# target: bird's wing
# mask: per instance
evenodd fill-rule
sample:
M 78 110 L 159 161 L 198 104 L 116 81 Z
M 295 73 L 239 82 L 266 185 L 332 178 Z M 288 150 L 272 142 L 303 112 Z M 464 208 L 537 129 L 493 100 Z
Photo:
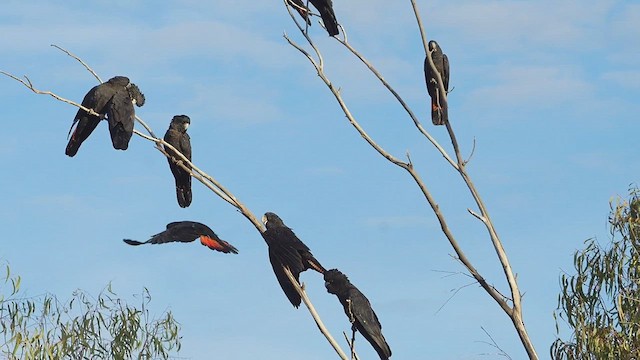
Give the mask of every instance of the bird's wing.
M 108 104 L 112 98 L 120 89 L 125 90 L 125 88 L 121 86 L 117 86 L 109 83 L 103 83 L 94 88 L 95 90 L 91 99 L 91 108 L 98 113 L 102 114 L 106 114 L 107 110 L 106 108 Z
M 301 298 L 300 296 L 284 271 L 285 263 L 282 262 L 280 254 L 276 253 L 270 246 L 269 251 L 269 259 L 273 269 L 275 275 L 283 291 L 292 305 L 296 308 L 300 306 L 301 302 Z M 299 281 L 299 272 L 295 272 L 290 268 L 291 271 L 295 278 Z
M 374 348 L 381 358 L 387 358 L 391 356 L 391 351 L 381 331 L 382 327 L 377 316 L 372 308 L 370 303 L 366 297 L 357 288 L 353 287 L 350 291 L 349 300 L 350 298 L 350 309 L 356 321 L 355 326 Z
M 109 123 L 112 127 L 117 123 L 122 123 L 126 131 L 132 131 L 134 122 L 135 114 L 134 106 L 126 90 L 124 89 L 115 93 L 107 104 L 107 114 Z
M 443 71 L 442 75 L 443 83 L 445 89 L 448 93 L 449 87 L 449 73 L 450 75 L 449 68 L 449 63 L 448 58 L 445 53 L 444 55 L 443 53 Z
M 141 244 L 160 244 L 172 242 L 191 242 L 200 236 L 192 228 L 189 224 L 183 224 L 186 222 L 175 222 L 167 225 L 167 229 L 165 231 L 158 233 L 154 235 L 148 240 L 144 242 L 134 242 Z M 126 242 L 130 245 L 132 241 Z
M 192 150 L 190 140 L 190 136 L 186 133 L 182 133 L 179 140 L 179 146 L 178 148 L 182 153 L 185 157 L 191 161 L 192 157 Z

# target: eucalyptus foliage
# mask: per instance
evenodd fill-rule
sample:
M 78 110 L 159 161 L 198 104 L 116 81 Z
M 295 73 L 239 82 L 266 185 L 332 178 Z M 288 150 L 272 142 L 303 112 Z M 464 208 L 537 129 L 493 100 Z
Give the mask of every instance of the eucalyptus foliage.
M 567 341 L 558 338 L 551 347 L 551 356 L 555 359 L 640 359 L 640 190 L 632 187 L 628 200 L 620 199 L 612 201 L 609 219 L 612 241 L 604 248 L 594 239 L 587 240 L 585 249 L 574 253 L 575 276 L 561 275 L 561 292 L 558 299 L 558 308 L 554 314 L 558 331 L 558 322 L 562 320 L 573 330 L 571 338 Z
M 152 318 L 147 307 L 151 299 L 148 290 L 144 289 L 141 295 L 139 308 L 129 305 L 118 297 L 109 284 L 96 298 L 80 290 L 76 290 L 69 301 L 61 302 L 54 295 L 48 294 L 26 298 L 20 297 L 20 277 L 11 274 L 9 266 L 6 266 L 4 280 L 0 285 L 0 358 L 15 359 L 168 359 L 172 353 L 180 350 L 179 325 L 169 310 L 159 318 Z

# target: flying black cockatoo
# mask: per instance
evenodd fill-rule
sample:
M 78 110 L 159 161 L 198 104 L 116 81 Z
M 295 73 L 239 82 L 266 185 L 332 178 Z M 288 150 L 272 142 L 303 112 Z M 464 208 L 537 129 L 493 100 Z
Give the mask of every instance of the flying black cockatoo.
M 334 36 L 339 34 L 338 25 L 334 11 L 332 5 L 332 0 L 308 0 L 319 12 L 325 26 L 330 36 Z M 308 24 L 312 24 L 311 23 L 308 17 L 309 13 L 308 8 L 304 4 L 307 0 L 288 0 L 290 4 L 294 4 L 293 6 L 307 22 Z
M 177 115 L 172 118 L 169 128 L 165 134 L 164 140 L 179 151 L 191 162 L 192 157 L 192 152 L 189 135 L 185 132 L 190 124 L 190 118 L 185 115 Z M 177 199 L 179 206 L 185 208 L 190 205 L 192 200 L 191 183 L 191 177 L 189 173 L 177 165 L 176 161 L 182 161 L 173 150 L 165 147 L 165 149 L 170 156 L 168 160 L 171 171 L 175 179 Z M 190 168 L 190 165 L 186 164 L 185 165 Z
M 425 57 L 424 66 L 424 70 L 427 89 L 431 99 L 431 111 L 432 121 L 434 125 L 444 125 L 448 120 L 448 107 L 445 98 L 440 93 L 440 87 L 437 80 L 437 76 L 429 64 L 428 57 Z M 440 74 L 442 79 L 445 92 L 448 92 L 449 82 L 449 62 L 447 56 L 442 51 L 440 47 L 436 41 L 431 40 L 428 44 L 429 51 L 431 51 L 432 59 L 436 68 Z
M 76 125 L 75 130 L 71 136 L 65 151 L 66 155 L 73 157 L 77 152 L 82 143 L 87 139 L 107 113 L 109 104 L 111 100 L 118 91 L 123 90 L 130 84 L 129 78 L 122 76 L 115 76 L 106 82 L 92 88 L 85 96 L 81 104 L 85 107 L 93 110 L 101 116 L 92 115 L 82 109 L 79 109 L 74 119 L 71 129 Z
M 275 213 L 268 212 L 263 215 L 262 220 L 266 227 L 266 231 L 262 234 L 268 246 L 269 255 L 269 259 L 277 279 L 283 291 L 293 306 L 297 308 L 301 303 L 301 298 L 284 271 L 284 267 L 288 267 L 295 279 L 299 282 L 300 273 L 308 269 L 313 269 L 321 273 L 326 271 L 319 262 L 311 253 L 309 248 L 299 239 L 289 227 L 285 226 L 283 222 Z
M 381 331 L 382 327 L 366 296 L 348 280 L 347 276 L 335 268 L 324 272 L 325 286 L 328 292 L 336 295 L 343 306 L 344 310 L 352 325 L 352 329 L 357 329 L 364 336 L 377 352 L 381 360 L 387 360 L 392 354 L 390 348 L 385 339 Z
M 133 133 L 135 118 L 134 104 L 139 107 L 143 106 L 145 102 L 144 94 L 140 90 L 135 84 L 131 83 L 123 89 L 119 89 L 113 96 L 107 105 L 107 115 L 112 142 L 114 148 L 120 150 L 126 150 Z
M 165 231 L 159 233 L 154 235 L 148 240 L 143 242 L 127 239 L 122 240 L 127 244 L 136 246 L 149 243 L 152 244 L 161 244 L 171 242 L 193 242 L 195 239 L 200 238 L 201 244 L 211 249 L 225 253 L 232 253 L 237 254 L 238 250 L 227 242 L 221 239 L 207 226 L 201 223 L 190 221 L 183 221 L 179 222 L 173 222 L 168 224 Z

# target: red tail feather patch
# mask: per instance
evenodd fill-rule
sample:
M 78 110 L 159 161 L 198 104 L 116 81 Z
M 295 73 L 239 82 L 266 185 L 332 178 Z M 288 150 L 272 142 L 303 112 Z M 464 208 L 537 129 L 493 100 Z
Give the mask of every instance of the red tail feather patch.
M 205 235 L 201 235 L 200 238 L 202 245 L 204 245 L 214 250 L 225 252 L 225 248 L 221 243 L 214 239 L 210 237 Z

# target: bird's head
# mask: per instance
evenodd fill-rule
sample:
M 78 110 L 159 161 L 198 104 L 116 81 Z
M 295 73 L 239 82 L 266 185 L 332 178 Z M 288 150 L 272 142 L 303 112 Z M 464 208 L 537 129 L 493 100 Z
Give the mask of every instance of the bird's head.
M 433 40 L 432 40 L 428 42 L 428 47 L 430 51 L 440 51 L 440 48 L 437 42 Z
M 331 269 L 324 272 L 325 287 L 329 293 L 338 295 L 346 292 L 351 284 L 350 283 L 346 275 L 336 269 Z
M 140 90 L 136 84 L 130 83 L 130 86 L 127 87 L 127 90 L 132 101 L 136 106 L 140 107 L 144 105 L 146 100 L 144 95 Z
M 124 76 L 116 76 L 114 77 L 113 77 L 107 81 L 110 84 L 116 86 L 128 87 L 130 83 L 130 79 Z
M 263 215 L 262 220 L 268 230 L 269 229 L 275 227 L 284 226 L 284 225 L 283 221 L 279 218 L 279 216 L 272 212 L 268 212 Z
M 177 115 L 173 117 L 171 122 L 170 127 L 184 133 L 185 132 L 186 132 L 190 124 L 190 118 L 186 115 Z

